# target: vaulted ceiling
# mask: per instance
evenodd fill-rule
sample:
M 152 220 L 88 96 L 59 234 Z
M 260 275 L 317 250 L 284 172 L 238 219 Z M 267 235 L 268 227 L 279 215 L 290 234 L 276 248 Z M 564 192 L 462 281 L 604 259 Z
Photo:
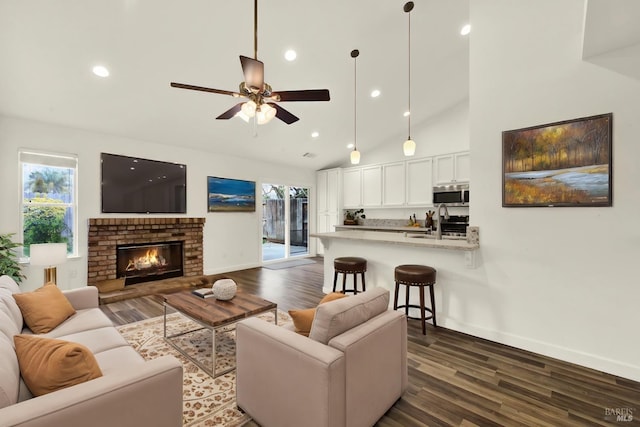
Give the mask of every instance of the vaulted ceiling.
M 281 103 L 301 120 L 289 126 L 277 120 L 257 128 L 237 118 L 225 122 L 214 118 L 238 102 L 227 96 L 170 88 L 171 81 L 236 91 L 243 78 L 238 55 L 253 56 L 253 0 L 191 0 L 183 3 L 173 0 L 85 0 L 29 1 L 0 0 L 0 114 L 138 139 L 232 155 L 257 158 L 314 169 L 340 164 L 348 158 L 347 144 L 353 141 L 353 61 L 350 50 L 358 48 L 358 148 L 364 153 L 378 145 L 397 140 L 399 149 L 406 136 L 408 33 L 408 19 L 401 0 L 299 1 L 259 0 L 258 58 L 265 63 L 265 79 L 275 91 L 326 88 L 331 92 L 331 102 Z M 469 0 L 417 0 L 411 16 L 412 68 L 412 126 L 468 99 L 468 38 L 458 32 L 468 22 Z M 109 78 L 99 78 L 90 71 L 95 64 L 104 64 L 110 71 Z M 291 48 L 297 51 L 296 61 L 285 61 L 284 52 Z M 377 99 L 368 94 L 376 88 L 382 92 Z

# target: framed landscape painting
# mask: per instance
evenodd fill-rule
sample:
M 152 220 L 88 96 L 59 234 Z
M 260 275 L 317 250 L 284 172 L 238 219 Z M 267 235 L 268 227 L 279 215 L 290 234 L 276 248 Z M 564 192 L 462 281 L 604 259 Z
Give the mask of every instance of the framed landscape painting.
M 255 212 L 255 182 L 242 180 L 217 177 L 208 177 L 207 187 L 208 189 L 208 212 Z
M 603 206 L 612 206 L 612 113 L 594 116 L 514 130 L 504 131 L 502 135 L 503 151 L 503 207 Z

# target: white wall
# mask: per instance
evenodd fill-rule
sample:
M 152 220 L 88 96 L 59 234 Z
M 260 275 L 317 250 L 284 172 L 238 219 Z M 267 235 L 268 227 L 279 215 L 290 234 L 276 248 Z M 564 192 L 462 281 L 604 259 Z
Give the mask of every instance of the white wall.
M 488 0 L 471 3 L 470 115 L 473 203 L 470 209 L 472 222 L 480 226 L 481 246 L 477 281 L 468 284 L 464 297 L 469 299 L 465 309 L 451 315 L 458 329 L 469 333 L 634 379 L 640 381 L 640 342 L 638 338 L 640 290 L 637 263 L 640 252 L 640 227 L 635 223 L 640 205 L 640 180 L 638 130 L 640 82 L 581 60 L 585 0 L 531 0 L 527 1 Z M 501 208 L 501 131 L 609 112 L 613 112 L 613 208 Z
M 469 150 L 469 107 L 466 101 L 438 114 L 427 121 L 412 124 L 412 138 L 416 143 L 416 151 L 413 158 L 420 158 L 461 151 Z M 389 141 L 369 151 L 362 151 L 359 166 L 407 160 L 403 153 L 402 146 L 407 137 L 406 128 L 399 133 L 396 141 Z M 345 161 L 340 167 L 348 167 L 352 166 L 349 161 L 349 152 L 345 152 Z
M 394 162 L 428 157 L 469 150 L 469 105 L 466 101 L 446 110 L 426 121 L 412 125 L 412 137 L 416 144 L 416 151 L 413 157 L 404 157 L 402 145 L 406 139 L 406 132 L 400 133 L 395 141 L 390 141 L 371 150 L 362 152 L 360 166 Z M 410 208 L 373 208 L 365 209 L 365 216 L 370 219 L 408 219 L 410 215 L 415 214 L 417 219 L 424 220 L 426 209 L 412 207 Z M 468 215 L 469 207 L 449 207 L 449 213 L 455 215 Z M 347 156 L 344 163 L 340 166 L 345 168 L 352 167 Z
M 137 215 L 121 214 L 100 214 L 100 152 L 106 152 L 187 164 L 187 217 L 205 217 L 204 238 L 204 273 L 210 274 L 253 267 L 261 264 L 261 239 L 262 233 L 260 200 L 261 190 L 259 186 L 261 182 L 292 184 L 314 187 L 315 176 L 313 172 L 291 167 L 248 160 L 212 153 L 180 148 L 178 140 L 175 147 L 18 119 L 0 117 L 0 199 L 2 203 L 0 211 L 0 233 L 16 232 L 19 237 L 19 205 L 20 201 L 18 151 L 21 147 L 52 152 L 77 154 L 79 158 L 78 173 L 79 228 L 78 233 L 79 258 L 71 260 L 58 268 L 58 282 L 61 288 L 74 288 L 86 285 L 87 219 L 98 217 L 131 217 Z M 218 176 L 257 181 L 257 206 L 256 213 L 207 213 L 206 176 Z M 28 278 L 22 287 L 25 291 L 42 285 L 42 269 L 26 265 L 24 271 Z M 255 144 L 255 139 L 251 138 L 246 141 L 238 140 L 239 144 Z M 152 215 L 157 217 L 178 215 Z

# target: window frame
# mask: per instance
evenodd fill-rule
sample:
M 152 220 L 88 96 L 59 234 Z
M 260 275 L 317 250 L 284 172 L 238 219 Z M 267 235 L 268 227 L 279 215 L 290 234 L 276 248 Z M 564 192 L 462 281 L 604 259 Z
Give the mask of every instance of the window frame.
M 25 187 L 24 164 L 39 165 L 46 167 L 53 167 L 73 169 L 73 182 L 71 183 L 72 201 L 69 203 L 40 203 L 32 204 L 32 206 L 63 206 L 72 210 L 72 222 L 71 226 L 72 240 L 72 251 L 67 253 L 67 257 L 78 257 L 78 226 L 79 222 L 78 215 L 78 155 L 69 153 L 60 153 L 31 149 L 22 148 L 18 150 L 19 176 L 19 208 L 20 238 L 24 244 L 24 228 L 25 224 L 24 213 L 27 203 L 25 199 Z M 24 253 L 24 246 L 22 249 L 22 255 L 24 259 L 29 259 Z

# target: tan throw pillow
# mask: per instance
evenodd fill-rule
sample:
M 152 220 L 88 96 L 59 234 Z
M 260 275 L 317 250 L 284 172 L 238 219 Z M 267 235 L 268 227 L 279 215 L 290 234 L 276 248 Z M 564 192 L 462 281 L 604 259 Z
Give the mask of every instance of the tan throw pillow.
M 289 315 L 291 316 L 297 333 L 305 336 L 309 335 L 315 314 L 317 308 L 309 308 L 311 309 L 295 310 L 289 310 Z M 348 295 L 338 292 L 334 292 L 326 295 L 322 298 L 318 305 L 328 302 L 346 297 Z
M 80 344 L 56 339 L 46 338 L 29 335 L 15 335 L 14 339 L 15 347 L 21 374 L 28 388 L 34 396 L 39 396 L 94 379 L 101 377 L 102 373 L 93 354 L 84 346 Z
M 333 292 L 324 296 L 319 303 L 319 304 L 323 304 L 323 303 L 332 301 L 334 300 L 343 298 L 347 296 L 346 294 L 339 292 Z
M 32 292 L 13 294 L 27 326 L 36 334 L 41 334 L 49 332 L 75 313 L 76 311 L 64 295 L 55 284 L 49 283 Z
M 317 308 L 308 308 L 310 309 L 294 310 L 289 310 L 288 312 L 292 319 L 297 333 L 305 336 L 309 335 L 316 309 Z

